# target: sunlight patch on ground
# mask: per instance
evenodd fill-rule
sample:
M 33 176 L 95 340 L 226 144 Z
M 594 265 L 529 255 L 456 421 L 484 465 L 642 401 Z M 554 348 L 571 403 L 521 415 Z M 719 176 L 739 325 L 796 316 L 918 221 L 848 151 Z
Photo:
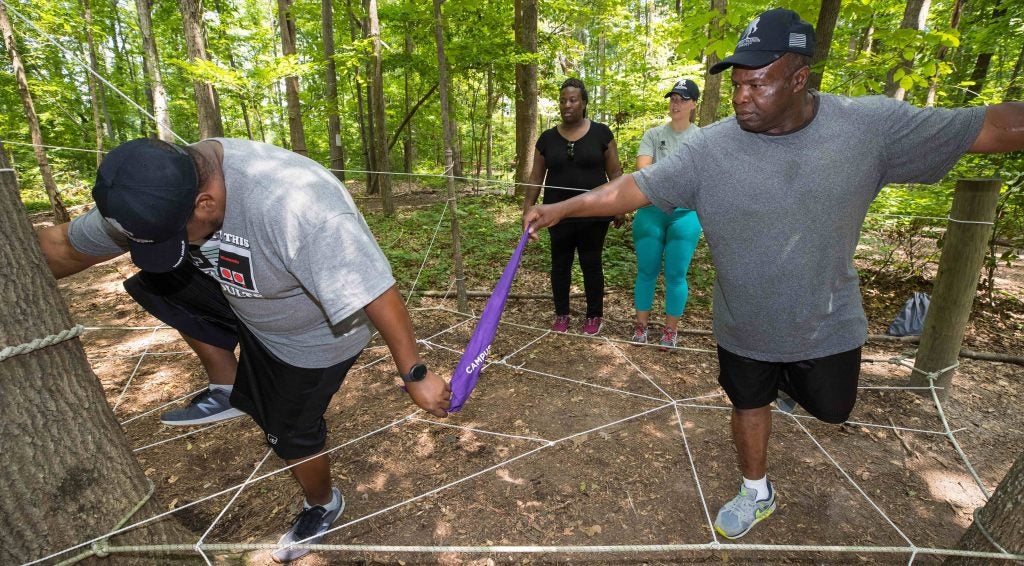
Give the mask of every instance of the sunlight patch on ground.
M 927 484 L 931 497 L 937 500 L 946 502 L 955 507 L 960 511 L 956 519 L 959 525 L 965 528 L 970 525 L 972 510 L 985 504 L 984 498 L 974 481 L 968 474 L 954 471 L 938 469 L 920 471 L 921 476 Z

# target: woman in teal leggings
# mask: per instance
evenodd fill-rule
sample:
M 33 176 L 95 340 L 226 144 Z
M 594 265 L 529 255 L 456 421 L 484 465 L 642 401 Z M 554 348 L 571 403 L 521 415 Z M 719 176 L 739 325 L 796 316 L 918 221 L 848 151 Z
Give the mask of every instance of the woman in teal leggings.
M 678 322 L 683 313 L 688 297 L 687 272 L 701 233 L 701 228 L 695 211 L 687 209 L 676 209 L 669 215 L 653 205 L 639 209 L 633 220 L 633 235 L 637 259 L 637 273 L 634 292 L 634 303 L 636 310 L 636 326 L 632 341 L 638 343 L 648 343 L 648 324 L 658 276 L 664 259 L 666 320 L 660 343 L 664 348 L 676 346 Z M 667 156 L 687 137 L 694 134 L 699 128 L 691 123 L 699 94 L 698 86 L 692 80 L 679 80 L 668 94 L 670 123 L 647 130 L 643 136 L 637 158 L 637 170 L 641 169 Z

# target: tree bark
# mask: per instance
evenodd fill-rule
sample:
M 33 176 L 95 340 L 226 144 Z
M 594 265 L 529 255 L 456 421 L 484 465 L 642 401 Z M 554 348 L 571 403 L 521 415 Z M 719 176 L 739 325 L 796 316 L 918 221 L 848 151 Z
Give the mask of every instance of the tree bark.
M 411 120 L 419 109 L 433 94 L 438 88 L 438 83 L 435 83 L 415 104 L 408 112 L 391 137 L 388 143 L 389 152 L 393 148 L 402 134 L 403 130 L 408 131 L 407 126 L 411 126 Z
M 193 86 L 197 109 L 197 114 L 200 138 L 223 137 L 224 133 L 218 101 L 212 84 L 199 80 L 193 80 Z M 198 60 L 207 60 L 205 40 L 202 24 L 202 0 L 178 0 L 180 10 L 182 17 L 184 35 L 189 61 L 194 63 Z
M 539 94 L 537 76 L 538 71 L 536 61 L 528 64 L 516 63 L 515 68 L 516 151 L 515 156 L 515 195 L 522 197 L 526 188 L 522 185 L 528 181 L 533 169 L 534 144 L 537 138 L 538 122 L 538 111 L 537 100 Z M 538 21 L 537 0 L 515 0 L 515 16 L 514 27 L 516 44 L 520 53 L 532 55 L 537 54 L 537 25 Z
M 308 154 L 304 132 L 299 94 L 299 80 L 297 76 L 292 75 L 285 77 L 287 108 L 291 146 L 292 151 L 304 156 Z M 291 12 L 292 0 L 278 0 L 279 23 L 283 56 L 296 56 L 295 25 Z
M 153 115 L 156 120 L 157 137 L 165 142 L 174 143 L 172 124 L 168 109 L 168 103 L 166 91 L 161 76 L 159 54 L 153 32 L 151 15 L 153 6 L 152 0 L 135 0 L 138 20 L 143 47 L 143 64 L 147 81 L 147 90 Z
M 333 30 L 333 13 L 332 0 L 321 0 L 321 29 L 323 37 L 325 61 L 325 78 L 326 100 L 328 120 L 328 137 L 330 168 L 336 177 L 341 181 L 345 181 L 345 165 L 344 146 L 341 139 L 341 130 L 338 103 L 337 74 L 335 59 L 335 46 Z
M 991 552 L 999 552 L 989 538 L 1008 552 L 1019 554 L 1024 553 L 1024 451 L 1017 458 L 1014 464 L 1004 477 L 987 503 L 975 512 L 975 520 L 961 538 L 957 546 L 958 549 Z M 989 564 L 994 562 L 986 559 L 959 557 L 950 557 L 944 562 L 944 566 L 959 566 Z
M 911 29 L 918 30 L 923 29 L 930 6 L 930 0 L 907 0 L 902 22 L 899 29 Z M 900 84 L 900 79 L 895 78 L 897 71 L 901 70 L 907 75 L 913 68 L 913 59 L 904 58 L 901 52 L 900 56 L 901 62 L 888 72 L 887 85 L 885 91 L 886 96 L 900 100 L 904 100 L 907 91 Z
M 718 55 L 712 52 L 707 55 L 705 79 L 705 85 L 698 115 L 699 126 L 705 126 L 716 121 L 721 100 L 721 91 L 722 73 L 715 75 L 710 74 L 709 69 L 720 61 Z M 711 9 L 719 14 L 711 23 L 709 30 L 709 39 L 715 40 L 723 38 L 724 28 L 722 22 L 725 16 L 727 7 L 727 0 L 711 0 Z
M 373 134 L 374 170 L 379 172 L 377 184 L 382 200 L 382 208 L 385 216 L 393 216 L 395 211 L 392 195 L 392 181 L 389 172 L 390 157 L 387 142 L 386 118 L 384 103 L 384 92 L 382 72 L 382 61 L 380 29 L 377 7 L 377 0 L 368 0 L 369 35 L 372 41 L 372 51 L 370 59 L 371 88 L 372 92 L 371 106 L 373 125 Z
M 101 108 L 103 93 L 103 86 L 96 77 L 102 75 L 97 62 L 97 54 L 92 29 L 92 12 L 89 0 L 80 0 L 85 22 L 85 32 L 89 63 L 89 69 L 86 73 L 93 118 L 95 146 L 96 151 L 95 156 L 97 169 L 103 157 L 104 141 L 104 125 Z
M 965 90 L 963 100 L 965 103 L 977 97 L 983 90 L 989 69 L 994 52 L 985 52 L 978 55 L 972 72 L 968 81 L 973 83 L 969 89 Z M 1003 18 L 1006 14 L 1006 9 L 1002 7 L 1001 2 L 997 0 L 996 5 L 993 10 L 990 22 Z
M 809 82 L 809 87 L 820 91 L 822 79 L 829 55 L 832 39 L 840 9 L 842 0 L 822 0 L 819 15 L 815 29 L 816 41 L 811 63 L 812 71 Z
M 11 59 L 18 86 L 19 93 L 29 126 L 33 149 L 40 172 L 54 215 L 55 223 L 59 224 L 70 221 L 70 217 L 59 193 L 46 155 L 39 120 L 35 110 L 28 83 L 27 76 L 18 51 L 13 32 L 13 28 L 4 5 L 0 3 L 0 28 L 8 54 Z
M 487 72 L 487 112 L 486 135 L 486 156 L 485 160 L 486 166 L 486 178 L 490 179 L 493 178 L 492 158 L 493 144 L 493 116 L 497 99 L 494 95 L 494 88 L 493 83 L 494 77 L 493 66 L 489 66 Z
M 443 18 L 441 8 L 443 0 L 433 0 L 434 27 L 439 74 L 441 118 L 445 146 L 447 186 L 448 196 L 451 202 L 451 224 L 453 264 L 457 295 L 458 310 L 464 313 L 468 312 L 463 263 L 461 248 L 461 236 L 459 226 L 459 218 L 455 188 L 453 163 L 451 118 L 448 114 L 448 104 L 449 92 L 448 88 L 447 63 L 444 46 Z
M 404 106 L 406 117 L 412 116 L 411 104 L 410 75 L 412 72 L 412 57 L 414 49 L 414 43 L 412 35 L 412 26 L 411 22 L 406 22 L 404 38 L 404 52 L 407 63 L 404 70 Z M 413 134 L 413 129 L 411 123 L 405 131 L 405 138 L 403 144 L 403 171 L 410 175 L 413 171 L 413 163 L 415 159 L 415 148 Z M 413 7 L 411 2 L 408 4 L 410 9 Z
M 0 492 L 0 527 L 6 539 L 0 547 L 0 562 L 14 565 L 36 560 L 109 532 L 126 515 L 129 525 L 163 511 L 154 498 L 145 499 L 152 488 L 137 463 L 119 425 L 105 399 L 101 385 L 92 372 L 79 340 L 75 338 L 0 361 L 0 415 L 0 463 L 5 475 L 5 487 Z M 0 171 L 0 222 L 5 228 L 5 236 L 0 243 L 0 258 L 6 271 L 0 289 L 0 342 L 4 346 L 17 346 L 73 328 L 70 315 L 41 253 L 19 198 L 13 171 Z M 191 542 L 195 538 L 172 520 L 160 520 L 111 538 L 110 544 L 157 544 Z M 118 555 L 118 564 L 153 564 L 154 556 Z M 83 551 L 78 549 L 57 556 L 65 560 Z M 0 147 L 0 169 L 10 168 Z M 145 500 L 141 510 L 129 516 L 132 507 Z M 0 15 L 6 20 L 4 8 L 0 5 Z M 160 559 L 178 563 L 163 555 Z

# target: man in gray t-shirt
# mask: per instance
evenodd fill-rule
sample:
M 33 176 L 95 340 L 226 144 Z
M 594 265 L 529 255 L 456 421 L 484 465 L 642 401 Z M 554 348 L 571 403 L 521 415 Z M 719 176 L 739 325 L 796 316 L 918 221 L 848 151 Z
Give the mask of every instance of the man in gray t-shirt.
M 826 422 L 843 423 L 853 409 L 866 327 L 853 256 L 868 205 L 887 183 L 935 183 L 943 177 L 964 152 L 991 153 L 1024 149 L 1024 103 L 1010 103 L 967 109 L 921 109 L 883 97 L 848 98 L 817 93 L 806 88 L 814 42 L 814 29 L 790 10 L 774 9 L 761 14 L 743 31 L 735 53 L 709 71 L 716 74 L 732 66 L 734 116 L 701 129 L 664 160 L 564 203 L 534 207 L 523 218 L 533 232 L 567 217 L 621 214 L 651 203 L 667 211 L 679 206 L 697 210 L 716 269 L 714 292 L 714 333 L 718 342 L 719 380 L 733 404 L 732 431 L 743 479 L 739 494 L 720 509 L 714 527 L 725 538 L 739 538 L 776 508 L 775 492 L 767 477 L 767 448 L 771 424 L 770 402 L 790 412 L 797 402 L 814 416 Z
M 196 396 L 188 407 L 162 415 L 161 422 L 170 425 L 204 424 L 247 413 L 261 426 L 272 449 L 289 464 L 305 495 L 305 506 L 273 555 L 279 561 L 293 560 L 309 551 L 291 547 L 299 541 L 315 544 L 344 508 L 342 494 L 331 485 L 324 418 L 328 403 L 370 338 L 370 322 L 380 332 L 414 403 L 438 417 L 446 416 L 451 392 L 445 380 L 427 369 L 419 358 L 412 325 L 387 261 L 345 187 L 326 169 L 305 157 L 271 145 L 244 140 L 214 138 L 184 148 L 146 138 L 120 145 L 103 158 L 93 191 L 96 208 L 70 222 L 40 231 L 39 243 L 55 277 L 63 277 L 127 252 L 141 271 L 124 283 L 130 295 L 155 317 L 179 331 L 198 356 L 211 381 L 210 388 Z

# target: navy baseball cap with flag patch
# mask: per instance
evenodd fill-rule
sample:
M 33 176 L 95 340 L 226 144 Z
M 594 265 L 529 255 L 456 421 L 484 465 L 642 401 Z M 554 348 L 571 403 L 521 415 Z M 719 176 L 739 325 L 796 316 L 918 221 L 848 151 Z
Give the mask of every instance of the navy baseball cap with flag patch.
M 749 24 L 741 35 L 734 53 L 722 61 L 711 67 L 710 74 L 717 74 L 734 65 L 753 68 L 763 67 L 782 57 L 787 51 L 813 57 L 815 39 L 814 30 L 812 25 L 804 21 L 792 10 L 777 8 L 762 13 Z
M 132 260 L 143 271 L 162 273 L 170 271 L 181 265 L 187 256 L 188 242 L 186 225 L 192 214 L 198 190 L 198 177 L 194 161 L 184 149 L 176 145 L 153 139 L 137 139 L 123 144 L 109 152 L 100 164 L 92 194 L 98 209 L 106 221 L 127 238 Z

